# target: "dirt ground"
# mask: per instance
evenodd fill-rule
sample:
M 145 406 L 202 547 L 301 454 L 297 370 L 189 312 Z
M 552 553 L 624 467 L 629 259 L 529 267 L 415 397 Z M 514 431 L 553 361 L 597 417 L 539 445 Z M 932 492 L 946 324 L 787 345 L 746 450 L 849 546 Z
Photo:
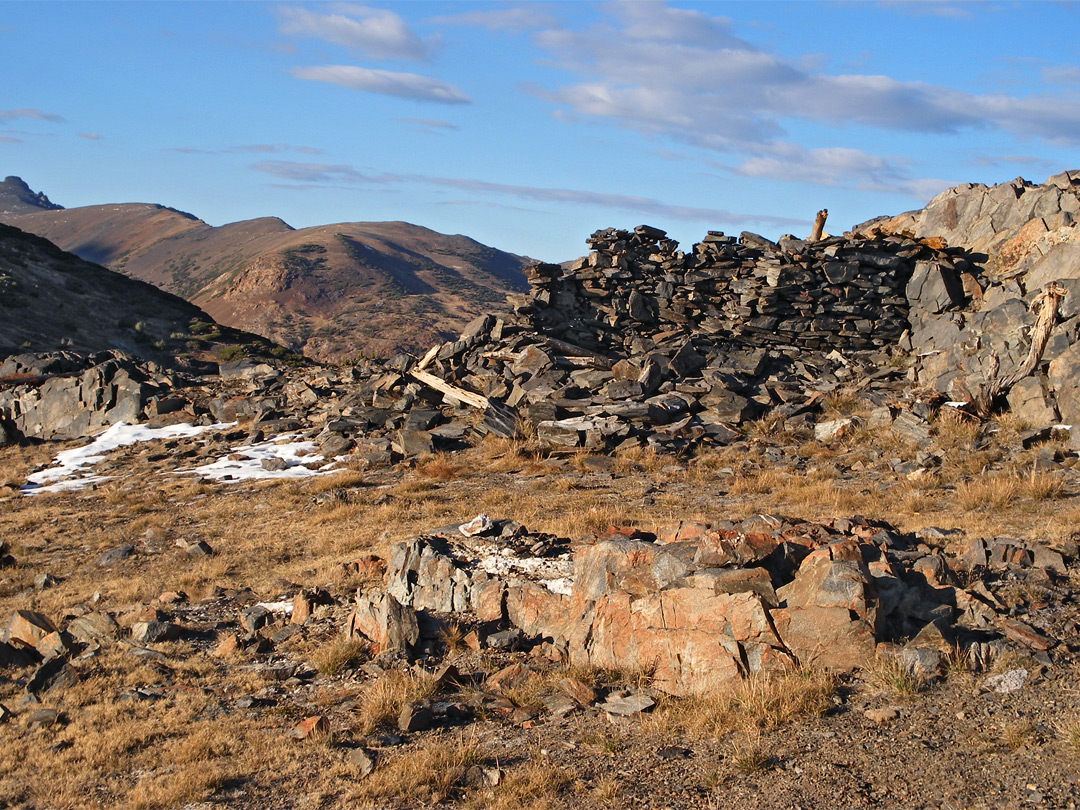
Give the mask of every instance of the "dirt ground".
M 934 448 L 939 460 L 915 472 L 894 463 L 917 452 L 887 436 L 866 434 L 828 445 L 762 424 L 739 445 L 686 460 L 649 455 L 541 457 L 525 446 L 493 442 L 459 455 L 431 457 L 378 470 L 347 469 L 325 477 L 283 482 L 212 482 L 173 473 L 228 446 L 224 437 L 151 443 L 119 450 L 98 468 L 111 479 L 89 489 L 24 498 L 18 487 L 56 452 L 57 446 L 0 448 L 0 537 L 15 562 L 0 571 L 0 622 L 16 610 L 40 611 L 60 627 L 80 615 L 106 610 L 119 622 L 118 638 L 70 650 L 74 679 L 31 695 L 26 689 L 36 667 L 0 666 L 0 702 L 9 714 L 0 725 L 0 808 L 77 808 L 631 807 L 652 808 L 1073 808 L 1080 799 L 1080 611 L 1076 563 L 1041 586 L 1002 574 L 993 585 L 1027 623 L 1053 630 L 1056 644 L 1044 654 L 1015 653 L 974 669 L 960 654 L 934 682 L 913 682 L 874 662 L 852 673 L 800 672 L 732 694 L 677 700 L 649 692 L 648 672 L 576 672 L 525 651 L 470 650 L 453 631 L 433 658 L 417 663 L 371 658 L 367 649 L 340 637 L 351 599 L 370 572 L 352 563 L 422 530 L 487 514 L 578 541 L 611 525 L 654 528 L 681 520 L 735 518 L 766 512 L 818 519 L 859 515 L 888 521 L 901 532 L 941 529 L 942 543 L 1004 535 L 1039 541 L 1075 554 L 1080 487 L 1074 454 L 1054 444 L 1022 449 L 1017 425 L 942 430 Z M 601 696 L 620 691 L 654 694 L 652 711 L 613 720 L 593 702 L 559 717 L 546 706 L 565 677 L 584 682 Z M 242 612 L 317 586 L 333 598 L 300 627 L 277 615 L 245 643 Z M 438 718 L 431 729 L 401 733 L 397 718 L 403 704 L 423 698 L 438 704 Z M 149 619 L 177 626 L 176 639 L 135 644 L 128 627 Z M 485 678 L 516 661 L 528 667 L 526 679 L 502 690 L 485 687 Z M 1027 679 L 1016 691 L 995 692 L 986 679 L 1022 669 Z M 296 740 L 298 723 L 320 715 L 329 725 Z M 447 662 L 457 666 L 457 682 L 435 683 L 431 673 Z M 103 564 L 102 553 L 130 543 L 131 556 Z M 187 549 L 200 539 L 212 548 L 210 556 L 193 556 Z M 220 646 L 230 635 L 242 641 L 232 653 Z

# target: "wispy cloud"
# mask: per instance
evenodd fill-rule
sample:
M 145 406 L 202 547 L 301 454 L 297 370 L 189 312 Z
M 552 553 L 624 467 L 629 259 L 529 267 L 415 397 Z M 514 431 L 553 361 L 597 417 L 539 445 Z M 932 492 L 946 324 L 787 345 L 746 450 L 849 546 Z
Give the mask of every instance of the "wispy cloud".
M 0 143 L 23 143 L 23 139 L 7 136 L 0 136 Z
M 437 38 L 423 39 L 410 29 L 403 19 L 392 11 L 351 4 L 337 4 L 320 8 L 319 12 L 301 7 L 286 7 L 278 9 L 280 32 L 289 35 L 318 39 L 354 50 L 369 58 L 378 59 L 396 58 L 400 59 L 425 60 L 439 43 Z M 332 13 L 321 13 L 323 8 L 332 9 Z
M 363 92 L 405 98 L 420 101 L 447 104 L 469 104 L 472 100 L 453 85 L 418 74 L 393 72 L 345 65 L 327 65 L 295 68 L 290 72 L 294 77 L 306 80 L 324 82 Z
M 312 147 L 281 143 L 279 144 L 258 144 L 244 145 L 229 147 L 223 151 L 229 152 L 250 153 L 272 153 L 295 152 L 312 155 L 320 154 L 322 150 Z
M 0 110 L 0 123 L 7 123 L 21 118 L 26 119 L 45 121 L 57 123 L 64 122 L 64 118 L 58 115 L 31 108 L 17 108 L 8 110 Z
M 457 130 L 461 128 L 457 125 L 443 120 L 422 118 L 397 118 L 398 122 L 411 125 L 418 131 L 425 132 L 435 132 Z
M 330 185 L 374 185 L 385 186 L 419 184 L 466 191 L 480 196 L 479 204 L 488 203 L 493 195 L 560 206 L 594 207 L 643 213 L 650 216 L 697 222 L 723 222 L 729 225 L 770 225 L 779 227 L 806 226 L 810 224 L 808 220 L 736 212 L 726 209 L 677 205 L 649 197 L 575 189 L 543 187 L 498 183 L 476 179 L 413 174 L 368 174 L 348 165 L 276 161 L 263 161 L 252 165 L 253 169 L 308 188 Z M 465 204 L 459 200 L 454 204 Z
M 891 0 L 882 3 L 883 7 L 911 15 L 928 16 L 954 20 L 969 20 L 974 18 L 974 14 L 970 7 L 972 3 L 959 3 L 939 2 L 939 0 Z M 986 8 L 982 7 L 980 11 L 986 14 Z
M 578 80 L 555 88 L 531 88 L 534 94 L 561 105 L 554 113 L 565 120 L 581 117 L 607 118 L 650 135 L 660 135 L 742 159 L 738 173 L 867 188 L 888 182 L 889 188 L 913 194 L 946 181 L 919 179 L 901 162 L 840 144 L 826 149 L 793 143 L 790 128 L 799 121 L 838 127 L 861 126 L 896 132 L 936 135 L 975 130 L 996 130 L 1064 145 L 1080 145 L 1080 96 L 1073 91 L 1018 97 L 1003 95 L 977 95 L 946 86 L 854 73 L 831 75 L 807 62 L 788 59 L 762 49 L 735 34 L 731 21 L 703 10 L 673 8 L 654 0 L 621 0 L 602 6 L 607 20 L 584 30 L 554 29 L 537 33 L 536 43 L 555 57 L 557 66 L 576 74 Z M 927 11 L 941 12 L 944 6 L 918 2 Z M 621 47 L 596 48 L 596 42 L 620 42 Z
M 632 195 L 616 194 L 574 189 L 540 187 L 495 183 L 473 179 L 448 178 L 424 176 L 410 176 L 416 181 L 484 194 L 500 194 L 524 200 L 538 201 L 564 205 L 589 206 L 639 212 L 654 216 L 662 216 L 680 220 L 713 222 L 720 221 L 733 225 L 766 223 L 782 227 L 809 224 L 806 220 L 736 212 L 725 209 L 676 205 L 652 198 Z
M 363 173 L 348 165 L 270 160 L 266 160 L 252 164 L 252 169 L 286 180 L 299 183 L 332 185 L 349 184 L 353 185 L 366 184 L 382 184 L 400 181 L 400 176 L 390 174 L 372 175 Z
M 88 140 L 96 141 L 102 139 L 101 135 L 97 133 L 85 132 L 78 132 L 76 137 L 82 138 Z
M 255 144 L 231 146 L 218 149 L 210 149 L 190 146 L 172 147 L 167 150 L 183 154 L 201 154 L 205 155 L 242 153 L 269 154 L 292 152 L 311 155 L 321 154 L 322 150 L 313 147 L 283 143 L 277 144 Z
M 534 6 L 521 6 L 513 8 L 502 8 L 433 17 L 430 22 L 437 24 L 460 25 L 479 27 L 494 31 L 517 32 L 542 29 L 554 26 L 557 21 L 553 16 Z

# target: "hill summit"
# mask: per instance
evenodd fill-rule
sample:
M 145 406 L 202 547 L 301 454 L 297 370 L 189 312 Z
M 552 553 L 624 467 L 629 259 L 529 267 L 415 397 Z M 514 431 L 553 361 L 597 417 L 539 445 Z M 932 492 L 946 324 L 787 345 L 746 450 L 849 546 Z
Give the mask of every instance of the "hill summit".
M 0 184 L 0 216 L 7 216 L 46 211 L 63 210 L 63 206 L 54 203 L 42 192 L 34 192 L 19 176 L 8 176 Z
M 296 229 L 276 217 L 263 217 L 214 227 L 192 215 L 159 204 L 137 203 L 98 205 L 64 209 L 52 204 L 44 194 L 35 195 L 20 178 L 8 178 L 0 196 L 0 220 L 45 238 L 84 259 L 154 285 L 196 304 L 219 323 L 259 334 L 313 358 L 332 361 L 392 353 L 404 349 L 420 351 L 433 343 L 454 337 L 472 319 L 503 303 L 506 295 L 527 289 L 523 270 L 532 260 L 487 246 L 463 235 L 447 235 L 405 222 L 350 222 Z

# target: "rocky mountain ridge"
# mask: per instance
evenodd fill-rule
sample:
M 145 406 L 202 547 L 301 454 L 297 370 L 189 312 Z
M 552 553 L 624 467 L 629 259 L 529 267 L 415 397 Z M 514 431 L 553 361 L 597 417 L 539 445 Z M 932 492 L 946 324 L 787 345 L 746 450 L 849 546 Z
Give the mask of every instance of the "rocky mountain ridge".
M 41 236 L 86 259 L 150 283 L 195 303 L 220 323 L 260 334 L 315 359 L 336 361 L 375 354 L 385 356 L 403 348 L 415 350 L 457 333 L 468 320 L 499 304 L 506 294 L 524 289 L 522 270 L 529 260 L 483 245 L 465 236 L 449 236 L 403 222 L 349 223 L 295 229 L 276 217 L 267 217 L 214 227 L 185 212 L 154 204 L 97 205 L 64 210 L 23 204 L 0 219 Z M 24 186 L 20 179 L 11 177 L 0 190 Z

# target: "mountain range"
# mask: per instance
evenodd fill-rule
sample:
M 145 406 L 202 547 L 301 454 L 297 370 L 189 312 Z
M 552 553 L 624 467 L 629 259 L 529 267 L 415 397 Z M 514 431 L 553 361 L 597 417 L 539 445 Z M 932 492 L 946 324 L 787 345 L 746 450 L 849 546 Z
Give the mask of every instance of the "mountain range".
M 0 185 L 0 221 L 46 238 L 64 250 L 184 298 L 209 313 L 218 323 L 255 333 L 315 359 L 333 361 L 365 355 L 385 356 L 402 349 L 420 351 L 439 341 L 455 336 L 470 319 L 498 307 L 509 293 L 527 289 L 523 269 L 533 260 L 487 246 L 463 235 L 446 235 L 404 222 L 342 223 L 297 229 L 272 216 L 213 227 L 193 215 L 160 204 L 130 203 L 63 208 L 16 177 L 8 177 Z
M 45 239 L 0 223 L 0 357 L 27 352 L 71 351 L 89 354 L 114 349 L 168 366 L 201 368 L 212 362 L 247 356 L 299 360 L 285 349 L 259 336 L 216 324 L 203 310 L 177 296 L 64 252 Z

